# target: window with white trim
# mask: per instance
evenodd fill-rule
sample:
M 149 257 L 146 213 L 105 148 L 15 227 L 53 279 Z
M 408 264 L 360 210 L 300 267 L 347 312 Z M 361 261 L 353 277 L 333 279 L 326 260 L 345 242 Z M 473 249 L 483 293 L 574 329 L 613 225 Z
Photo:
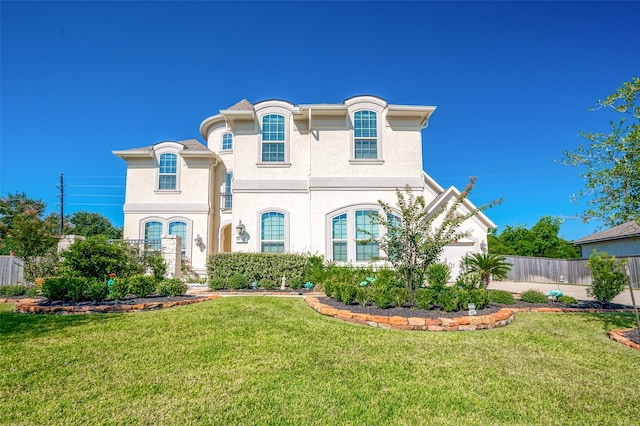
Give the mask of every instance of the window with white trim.
M 283 213 L 271 211 L 273 212 L 266 212 L 261 214 L 260 224 L 261 245 L 260 252 L 274 252 L 281 253 L 285 251 L 285 217 Z
M 226 133 L 222 135 L 222 143 L 221 150 L 224 151 L 232 150 L 233 148 L 233 135 L 230 133 Z
M 378 159 L 378 154 L 377 118 L 377 113 L 369 110 L 363 110 L 354 112 L 354 159 Z
M 181 237 L 181 257 L 183 261 L 186 257 L 187 223 L 180 221 L 175 221 L 169 223 L 168 227 L 169 235 L 175 235 Z
M 332 252 L 332 259 L 335 261 L 348 261 L 347 240 L 348 236 L 347 227 L 347 213 L 343 213 L 331 219 L 332 244 L 331 248 Z
M 172 153 L 164 153 L 159 156 L 159 166 L 158 170 L 159 174 L 158 185 L 158 190 L 175 190 L 177 187 L 177 155 Z
M 284 116 L 277 114 L 270 114 L 262 117 L 262 149 L 261 162 L 285 162 L 285 127 Z
M 378 216 L 378 212 L 373 210 L 355 210 L 355 232 L 356 254 L 356 261 L 371 261 L 376 260 L 379 255 L 379 249 L 377 241 L 367 241 L 379 237 L 379 226 L 374 218 Z
M 160 251 L 161 247 L 162 223 L 155 221 L 150 221 L 145 223 L 144 230 L 145 250 L 156 251 Z
M 228 171 L 225 175 L 225 179 L 224 190 L 222 194 L 222 201 L 223 209 L 232 209 L 232 187 L 233 173 Z

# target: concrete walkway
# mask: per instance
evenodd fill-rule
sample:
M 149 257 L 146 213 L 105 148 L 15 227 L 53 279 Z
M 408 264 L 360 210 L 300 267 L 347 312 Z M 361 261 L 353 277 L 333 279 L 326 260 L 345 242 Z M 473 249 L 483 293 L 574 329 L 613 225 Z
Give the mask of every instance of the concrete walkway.
M 492 281 L 488 288 L 493 289 L 505 290 L 514 293 L 521 293 L 531 289 L 539 290 L 546 294 L 548 292 L 555 289 L 560 289 L 564 295 L 571 296 L 579 300 L 595 300 L 591 297 L 587 296 L 586 290 L 588 286 L 579 285 L 563 284 L 551 283 L 553 284 L 507 281 Z M 628 288 L 614 298 L 612 302 L 632 306 L 632 301 L 630 292 Z M 634 295 L 636 302 L 636 306 L 640 305 L 640 289 L 634 289 Z

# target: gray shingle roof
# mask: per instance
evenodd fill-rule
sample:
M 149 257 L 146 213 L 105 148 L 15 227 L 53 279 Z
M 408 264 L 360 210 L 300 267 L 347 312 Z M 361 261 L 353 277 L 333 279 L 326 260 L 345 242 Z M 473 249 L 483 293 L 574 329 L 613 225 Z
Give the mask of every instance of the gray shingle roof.
M 625 223 L 603 231 L 595 233 L 572 242 L 576 245 L 611 240 L 633 237 L 640 237 L 640 225 L 635 221 L 630 221 Z
M 227 108 L 227 110 L 253 110 L 254 108 L 253 104 L 252 104 L 246 99 L 242 99 L 242 100 L 231 106 L 232 107 Z

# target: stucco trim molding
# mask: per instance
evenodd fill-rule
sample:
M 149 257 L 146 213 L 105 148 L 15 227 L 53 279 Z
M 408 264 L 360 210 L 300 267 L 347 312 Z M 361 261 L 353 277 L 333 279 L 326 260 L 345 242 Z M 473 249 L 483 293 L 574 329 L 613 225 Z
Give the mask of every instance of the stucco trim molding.
M 404 189 L 408 184 L 413 191 L 422 191 L 423 187 L 423 181 L 421 177 L 416 178 L 412 177 L 405 178 L 387 177 L 318 177 L 309 179 L 309 190 L 321 191 L 324 190 L 388 190 Z
M 164 203 L 128 203 L 124 205 L 123 210 L 125 214 L 140 213 L 148 214 L 159 213 L 174 213 L 178 214 L 195 213 L 201 213 L 205 214 L 209 213 L 210 209 L 207 203 L 186 203 L 182 204 Z
M 307 180 L 233 180 L 233 192 L 236 193 L 267 192 L 308 192 L 307 184 Z

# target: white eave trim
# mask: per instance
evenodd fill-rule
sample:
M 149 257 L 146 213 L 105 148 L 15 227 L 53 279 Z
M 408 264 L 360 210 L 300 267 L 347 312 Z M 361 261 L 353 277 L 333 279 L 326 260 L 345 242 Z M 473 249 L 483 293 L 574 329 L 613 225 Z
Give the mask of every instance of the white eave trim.
M 153 150 L 145 151 L 120 150 L 120 151 L 115 150 L 111 152 L 117 156 L 125 160 L 129 159 L 142 158 L 140 159 L 153 158 Z
M 398 119 L 415 119 L 420 121 L 420 127 L 424 128 L 427 126 L 429 118 L 435 110 L 436 106 L 420 106 L 398 105 L 388 105 L 387 110 L 387 118 Z

